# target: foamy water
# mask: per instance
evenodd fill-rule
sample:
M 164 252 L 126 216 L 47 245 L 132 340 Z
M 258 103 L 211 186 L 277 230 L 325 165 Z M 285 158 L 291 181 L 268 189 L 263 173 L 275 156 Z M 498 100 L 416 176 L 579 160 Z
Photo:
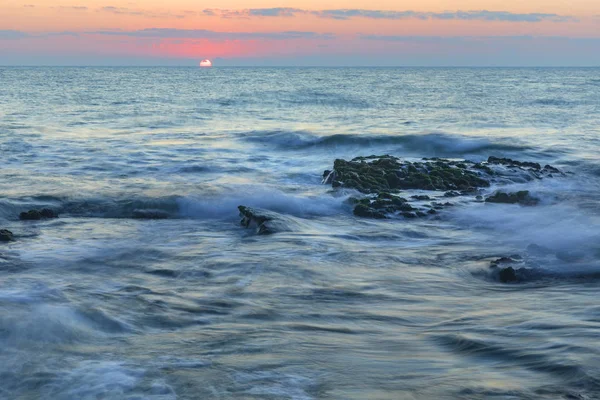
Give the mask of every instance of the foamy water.
M 499 398 L 552 399 L 600 397 L 600 304 L 597 297 L 600 286 L 600 69 L 477 69 L 25 68 L 0 68 L 0 229 L 11 229 L 16 241 L 0 244 L 0 399 L 320 399 L 476 399 Z M 355 193 L 322 185 L 322 175 L 335 159 L 386 153 L 411 160 L 435 156 L 482 161 L 491 155 L 551 164 L 566 173 L 546 180 L 501 182 L 504 190 L 528 190 L 541 201 L 536 207 L 454 200 L 456 204 L 434 218 L 374 220 L 356 218 L 346 200 Z M 266 237 L 239 226 L 238 204 L 279 212 L 289 223 L 289 229 Z M 526 282 L 502 284 L 490 274 L 490 259 L 518 254 L 534 273 Z M 57 209 L 60 219 L 19 222 L 19 212 L 42 207 Z M 163 219 L 138 219 L 149 214 Z

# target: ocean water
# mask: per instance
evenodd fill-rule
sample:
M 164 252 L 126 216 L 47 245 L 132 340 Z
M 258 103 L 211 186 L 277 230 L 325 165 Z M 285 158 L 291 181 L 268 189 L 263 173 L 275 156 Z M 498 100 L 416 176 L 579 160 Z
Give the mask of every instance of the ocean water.
M 0 399 L 598 399 L 600 393 L 600 69 L 500 69 L 90 68 L 0 68 L 0 226 L 15 233 L 15 241 L 0 244 Z M 551 179 L 508 183 L 507 189 L 528 190 L 542 201 L 535 207 L 460 201 L 434 218 L 372 220 L 355 217 L 346 199 L 355 193 L 322 184 L 322 175 L 335 159 L 386 153 L 410 160 L 443 157 L 481 161 L 493 156 L 551 164 L 566 173 Z M 238 204 L 267 209 L 294 221 L 289 230 L 262 236 L 239 225 Z M 490 259 L 517 254 L 535 266 L 533 278 L 519 283 L 501 283 L 490 275 Z M 42 207 L 57 209 L 60 219 L 19 222 L 19 212 Z M 532 243 L 552 250 L 541 254 L 532 250 Z M 165 219 L 138 219 L 146 212 Z

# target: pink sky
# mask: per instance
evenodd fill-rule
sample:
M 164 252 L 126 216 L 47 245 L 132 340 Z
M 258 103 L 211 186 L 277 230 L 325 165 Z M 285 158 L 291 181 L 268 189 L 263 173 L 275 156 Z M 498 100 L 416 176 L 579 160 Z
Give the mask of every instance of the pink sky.
M 204 58 L 220 59 L 216 64 L 259 64 L 268 59 L 268 64 L 333 65 L 355 64 L 352 60 L 362 60 L 362 64 L 385 65 L 534 65 L 537 59 L 540 65 L 600 65 L 600 2 L 595 0 L 502 1 L 488 0 L 434 1 L 428 0 L 399 2 L 388 0 L 314 1 L 285 1 L 269 0 L 246 2 L 234 0 L 206 3 L 189 0 L 156 1 L 56 0 L 5 0 L 0 5 L 0 64 L 73 64 L 95 64 L 164 63 L 188 65 Z

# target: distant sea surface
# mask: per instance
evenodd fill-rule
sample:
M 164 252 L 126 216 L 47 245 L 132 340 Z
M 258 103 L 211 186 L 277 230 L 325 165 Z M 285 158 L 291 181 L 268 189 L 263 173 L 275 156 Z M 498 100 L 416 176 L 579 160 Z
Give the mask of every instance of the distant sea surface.
M 39 68 L 0 68 L 0 228 L 14 232 L 15 241 L 0 244 L 0 399 L 157 399 L 599 399 L 600 390 L 600 69 L 420 68 L 377 69 L 263 68 Z M 357 193 L 322 183 L 323 171 L 331 168 L 335 159 L 387 154 L 407 160 L 435 157 L 483 161 L 492 156 L 553 165 L 565 174 L 528 182 L 508 182 L 507 189 L 529 190 L 541 203 L 530 207 L 449 199 L 454 205 L 429 218 L 376 220 L 354 217 L 348 198 Z M 263 236 L 240 225 L 237 205 L 263 208 L 293 221 L 293 229 Z M 490 274 L 490 260 L 513 255 L 536 267 L 530 280 L 503 284 Z M 19 221 L 19 212 L 49 207 L 59 212 L 59 219 Z M 484 198 L 497 188 L 484 189 Z

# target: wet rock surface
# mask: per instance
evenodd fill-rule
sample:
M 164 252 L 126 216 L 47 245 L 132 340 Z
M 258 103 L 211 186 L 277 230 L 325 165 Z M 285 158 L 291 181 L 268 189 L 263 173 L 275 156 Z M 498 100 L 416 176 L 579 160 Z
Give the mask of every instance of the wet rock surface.
M 44 208 L 45 209 L 37 210 L 33 209 L 26 212 L 21 212 L 19 216 L 19 220 L 38 220 L 45 219 L 58 218 L 58 214 L 52 209 Z
M 145 209 L 141 210 L 134 210 L 132 213 L 132 218 L 137 219 L 166 219 L 170 218 L 170 214 L 164 210 L 152 209 Z
M 502 257 L 490 262 L 490 266 L 494 278 L 503 283 L 515 283 L 527 280 L 531 278 L 532 270 L 531 268 L 525 268 L 523 259 L 519 256 L 514 255 L 509 257 Z
M 499 191 L 488 197 L 484 201 L 492 203 L 517 204 L 525 205 L 530 206 L 537 205 L 540 200 L 530 195 L 529 191 L 519 191 L 514 193 L 510 193 Z
M 292 219 L 278 213 L 267 210 L 240 205 L 238 208 L 241 219 L 240 224 L 246 228 L 254 228 L 257 234 L 262 235 L 272 234 L 278 232 L 291 230 L 293 223 Z
M 6 242 L 13 241 L 14 239 L 13 233 L 10 231 L 6 229 L 0 229 L 0 242 Z
M 543 169 L 539 163 L 513 160 L 508 158 L 489 157 L 487 161 L 477 163 L 466 160 L 455 160 L 436 158 L 427 158 L 417 161 L 407 161 L 390 155 L 359 157 L 350 160 L 336 159 L 332 170 L 324 170 L 322 183 L 329 184 L 336 189 L 351 189 L 359 192 L 364 196 L 351 198 L 350 202 L 354 205 L 353 214 L 359 217 L 381 219 L 395 216 L 410 218 L 430 216 L 447 207 L 466 201 L 512 204 L 531 206 L 538 204 L 539 200 L 526 190 L 514 192 L 497 191 L 484 198 L 484 193 L 492 184 L 497 185 L 516 183 L 523 183 L 563 173 L 548 164 Z M 426 191 L 432 194 L 412 193 L 404 194 L 408 191 Z M 452 198 L 454 202 L 445 201 Z
M 464 162 L 453 161 L 438 159 L 430 159 L 419 162 L 404 161 L 396 157 L 388 155 L 378 156 L 359 157 L 348 161 L 341 159 L 335 159 L 333 170 L 329 172 L 325 178 L 325 183 L 329 183 L 334 187 L 341 187 L 355 189 L 363 193 L 376 193 L 384 191 L 396 191 L 408 189 L 435 190 L 445 191 L 454 190 L 472 190 L 482 187 L 488 187 L 490 182 L 481 177 L 480 173 L 467 168 Z

